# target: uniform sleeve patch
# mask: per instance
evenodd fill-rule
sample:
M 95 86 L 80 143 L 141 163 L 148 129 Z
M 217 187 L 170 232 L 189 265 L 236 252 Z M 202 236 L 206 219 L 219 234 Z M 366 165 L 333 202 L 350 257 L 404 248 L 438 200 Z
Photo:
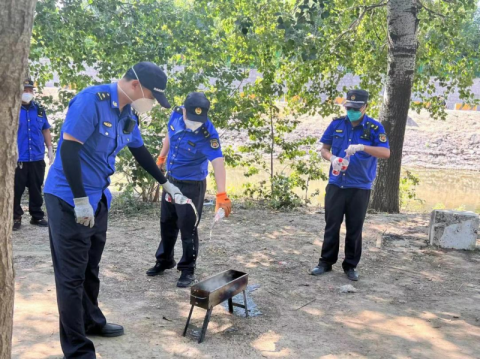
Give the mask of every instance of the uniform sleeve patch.
M 211 148 L 216 149 L 218 149 L 220 146 L 218 139 L 211 139 L 210 142 Z
M 379 134 L 379 141 L 383 143 L 387 142 L 387 138 L 386 134 L 382 133 L 383 134 Z

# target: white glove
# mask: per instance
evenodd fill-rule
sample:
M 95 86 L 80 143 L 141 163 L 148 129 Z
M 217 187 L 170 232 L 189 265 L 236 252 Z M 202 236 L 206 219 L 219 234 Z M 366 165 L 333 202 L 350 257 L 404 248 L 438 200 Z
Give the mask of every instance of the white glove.
M 364 145 L 362 144 L 357 144 L 355 145 L 350 145 L 345 151 L 347 156 L 349 156 L 353 155 L 357 152 L 362 151 L 364 151 Z
M 81 198 L 74 198 L 76 222 L 85 226 L 90 226 L 88 227 L 93 228 L 95 221 L 93 208 L 90 203 L 88 197 L 83 197 Z
M 49 161 L 49 166 L 51 166 L 53 164 L 54 158 L 53 146 L 51 145 L 49 146 L 48 147 L 48 154 L 47 154 Z
M 178 196 L 178 195 L 183 196 L 183 195 L 179 188 L 174 185 L 167 180 L 168 181 L 163 184 L 162 185 L 163 189 L 175 200 Z

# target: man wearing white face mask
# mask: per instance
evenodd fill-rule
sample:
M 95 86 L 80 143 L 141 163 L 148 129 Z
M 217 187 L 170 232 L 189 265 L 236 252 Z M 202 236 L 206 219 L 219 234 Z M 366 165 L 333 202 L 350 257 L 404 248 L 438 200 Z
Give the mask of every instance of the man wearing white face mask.
M 227 218 L 231 211 L 231 203 L 226 193 L 226 175 L 224 161 L 218 134 L 215 128 L 207 116 L 210 106 L 210 102 L 202 92 L 193 92 L 188 95 L 182 107 L 175 107 L 168 124 L 168 134 L 165 138 L 163 147 L 157 162 L 160 168 L 166 161 L 167 178 L 181 189 L 185 196 L 191 199 L 196 208 L 199 222 L 201 217 L 206 188 L 206 178 L 208 174 L 208 162 L 212 162 L 217 188 L 216 212 L 222 207 Z M 177 287 L 189 287 L 195 280 L 194 274 L 198 252 L 199 240 L 197 230 L 197 217 L 189 206 L 184 206 L 167 202 L 165 192 L 162 196 L 161 215 L 161 241 L 156 253 L 156 264 L 147 271 L 147 275 L 152 276 L 161 274 L 166 270 L 174 268 L 176 264 L 174 257 L 174 248 L 179 232 L 182 240 L 183 254 L 176 268 L 182 273 L 177 283 Z
M 182 192 L 168 181 L 157 167 L 153 158 L 144 145 L 138 125 L 138 118 L 131 108 L 140 113 L 150 111 L 156 99 L 163 107 L 170 108 L 164 93 L 168 79 L 163 71 L 153 63 L 141 62 L 132 67 L 119 82 L 86 88 L 72 99 L 62 128 L 58 149 L 59 154 L 49 172 L 45 186 L 45 200 L 50 220 L 49 229 L 52 257 L 56 281 L 57 299 L 60 317 L 60 342 L 66 358 L 95 358 L 95 347 L 86 336 L 95 335 L 109 337 L 124 335 L 123 326 L 108 323 L 98 305 L 99 283 L 99 264 L 106 241 L 107 224 L 111 195 L 108 189 L 110 177 L 115 171 L 115 158 L 121 149 L 128 147 L 137 162 L 162 185 L 163 189 L 174 198 Z
M 21 199 L 26 187 L 29 187 L 29 211 L 31 218 L 30 224 L 47 228 L 48 224 L 44 217 L 44 213 L 42 209 L 43 202 L 42 191 L 42 186 L 45 174 L 45 144 L 48 148 L 48 157 L 51 166 L 53 159 L 53 149 L 51 140 L 50 127 L 45 110 L 41 105 L 34 101 L 34 85 L 32 80 L 28 79 L 24 81 L 24 91 L 22 95 L 22 104 L 20 112 L 18 135 L 17 140 L 19 157 L 15 175 L 14 206 L 14 221 L 13 230 L 19 230 L 21 226 L 21 220 L 24 213 L 21 206 Z

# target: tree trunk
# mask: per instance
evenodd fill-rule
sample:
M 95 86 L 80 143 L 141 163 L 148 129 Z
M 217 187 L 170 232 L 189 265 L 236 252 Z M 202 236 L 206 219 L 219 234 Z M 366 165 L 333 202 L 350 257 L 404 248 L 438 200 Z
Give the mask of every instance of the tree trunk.
M 275 141 L 275 137 L 273 121 L 273 115 L 272 104 L 270 104 L 270 123 L 271 139 L 270 160 L 270 166 L 271 186 L 271 193 L 273 197 L 274 189 L 274 185 L 273 181 L 274 175 L 274 155 Z
M 391 154 L 389 160 L 379 160 L 378 176 L 375 182 L 371 208 L 380 212 L 399 213 L 399 190 L 403 144 L 414 75 L 417 46 L 417 4 L 415 0 L 390 0 L 387 5 L 387 20 L 389 43 L 387 75 L 385 94 L 380 116 L 380 120 L 384 126 L 390 142 Z
M 14 176 L 17 159 L 17 132 L 23 80 L 28 66 L 28 58 L 30 47 L 30 41 L 36 0 L 5 0 L 0 7 L 0 102 L 3 106 L 0 106 L 0 359 L 11 359 L 11 352 L 13 317 L 13 306 L 15 289 L 14 284 L 14 274 L 11 237 L 13 218 Z

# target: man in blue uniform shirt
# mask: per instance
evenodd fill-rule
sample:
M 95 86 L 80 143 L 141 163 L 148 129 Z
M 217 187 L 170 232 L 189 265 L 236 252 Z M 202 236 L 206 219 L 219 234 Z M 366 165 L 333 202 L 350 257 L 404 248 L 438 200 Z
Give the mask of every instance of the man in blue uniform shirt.
M 356 268 L 360 260 L 362 248 L 362 231 L 370 196 L 371 187 L 376 175 L 377 163 L 377 158 L 388 159 L 390 155 L 390 149 L 385 131 L 381 123 L 365 115 L 369 95 L 367 91 L 361 90 L 353 90 L 348 92 L 345 106 L 348 116 L 334 119 L 321 138 L 322 145 L 321 154 L 324 159 L 331 162 L 329 182 L 326 189 L 325 202 L 325 216 L 326 224 L 321 256 L 318 266 L 312 270 L 311 275 L 320 275 L 332 270 L 332 265 L 336 263 L 338 258 L 340 229 L 344 216 L 346 224 L 345 253 L 345 258 L 342 264 L 343 269 L 349 279 L 354 281 L 358 280 L 358 273 Z M 346 167 L 345 156 L 349 162 Z
M 142 113 L 149 111 L 154 104 L 155 99 L 164 107 L 170 107 L 164 93 L 168 79 L 159 67 L 150 62 L 141 62 L 132 67 L 119 82 L 86 88 L 72 99 L 62 129 L 58 149 L 59 154 L 49 172 L 45 186 L 45 198 L 49 219 L 49 229 L 52 257 L 55 275 L 60 322 L 60 339 L 65 358 L 96 358 L 94 345 L 85 335 L 99 335 L 107 338 L 124 334 L 123 326 L 108 323 L 98 305 L 99 283 L 99 264 L 106 240 L 108 209 L 110 205 L 109 177 L 115 172 L 115 158 L 121 149 L 127 146 L 139 164 L 153 176 L 173 198 L 182 194 L 179 189 L 167 181 L 144 145 L 138 126 L 138 117 L 132 110 Z
M 53 149 L 51 140 L 50 127 L 44 108 L 34 101 L 34 85 L 32 80 L 28 79 L 24 81 L 24 91 L 22 95 L 22 104 L 20 112 L 18 135 L 17 141 L 18 147 L 18 161 L 15 174 L 14 195 L 14 223 L 13 230 L 19 230 L 21 226 L 21 220 L 24 213 L 21 206 L 21 199 L 26 187 L 29 187 L 29 211 L 31 218 L 30 224 L 44 227 L 48 226 L 48 222 L 44 219 L 42 189 L 45 173 L 45 145 L 47 145 L 49 162 L 50 166 L 53 161 Z
M 207 115 L 211 103 L 202 92 L 193 92 L 188 95 L 183 106 L 175 108 L 168 123 L 168 133 L 164 141 L 164 145 L 157 162 L 161 168 L 166 162 L 167 177 L 171 182 L 179 187 L 185 196 L 192 199 L 200 221 L 206 189 L 206 178 L 208 174 L 208 161 L 212 162 L 217 188 L 216 213 L 221 207 L 225 212 L 225 216 L 229 216 L 231 209 L 231 203 L 226 194 L 226 175 L 224 161 L 218 134 Z M 165 191 L 162 196 L 161 215 L 161 241 L 156 254 L 156 265 L 147 271 L 147 275 L 154 276 L 162 273 L 167 269 L 174 268 L 176 264 L 174 257 L 174 248 L 179 231 L 182 239 L 183 254 L 177 268 L 182 273 L 177 283 L 177 287 L 189 287 L 195 280 L 194 273 L 198 251 L 199 242 L 197 230 L 196 215 L 190 206 L 172 204 L 166 201 Z

